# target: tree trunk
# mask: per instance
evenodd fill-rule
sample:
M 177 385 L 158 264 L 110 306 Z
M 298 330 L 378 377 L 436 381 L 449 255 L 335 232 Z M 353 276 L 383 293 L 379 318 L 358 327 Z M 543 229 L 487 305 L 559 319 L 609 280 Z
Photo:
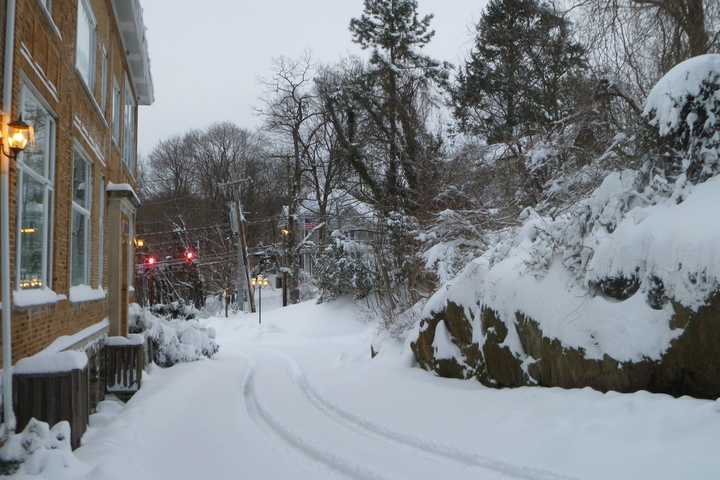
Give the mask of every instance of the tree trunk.
M 705 26 L 705 16 L 703 0 L 687 0 L 685 21 L 684 27 L 688 36 L 689 46 L 689 53 L 691 57 L 707 53 L 709 45 L 709 36 Z

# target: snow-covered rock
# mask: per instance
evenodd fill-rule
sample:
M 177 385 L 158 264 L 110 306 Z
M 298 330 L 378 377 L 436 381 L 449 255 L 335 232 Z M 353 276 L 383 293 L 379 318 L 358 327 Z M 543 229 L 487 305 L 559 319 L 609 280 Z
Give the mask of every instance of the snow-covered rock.
M 720 176 L 696 185 L 683 185 L 682 196 L 662 192 L 643 182 L 640 172 L 626 171 L 611 174 L 591 195 L 554 219 L 529 209 L 521 215 L 522 225 L 493 235 L 493 246 L 444 286 L 427 302 L 414 351 L 422 366 L 455 377 L 476 376 L 489 385 L 540 385 L 624 390 L 643 389 L 708 396 L 720 395 L 720 381 L 711 372 L 720 367 L 720 344 L 707 339 L 720 339 L 720 294 L 720 226 L 709 220 L 720 201 Z M 460 350 L 454 355 L 457 366 L 470 364 L 470 371 L 447 369 L 447 354 L 441 357 L 435 348 L 446 330 Z

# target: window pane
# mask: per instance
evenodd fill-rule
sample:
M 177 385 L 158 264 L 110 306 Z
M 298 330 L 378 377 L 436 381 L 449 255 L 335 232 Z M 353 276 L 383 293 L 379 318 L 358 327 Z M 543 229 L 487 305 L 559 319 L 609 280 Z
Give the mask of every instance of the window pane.
M 77 210 L 73 209 L 72 226 L 72 240 L 71 264 L 72 286 L 87 284 L 87 257 L 86 232 L 87 226 L 86 217 Z
M 37 288 L 44 285 L 43 268 L 45 249 L 44 241 L 46 208 L 44 196 L 46 187 L 41 183 L 35 180 L 28 174 L 22 176 L 22 184 L 21 199 L 22 215 L 20 221 L 19 246 L 21 254 L 19 267 L 20 275 L 19 280 L 20 288 Z
M 22 155 L 23 162 L 30 168 L 41 176 L 49 178 L 50 171 L 48 167 L 50 137 L 52 133 L 52 118 L 47 111 L 28 90 L 23 90 L 23 106 L 22 111 L 23 119 L 33 127 L 35 138 L 34 144 L 30 144 Z
M 73 185 L 73 201 L 84 208 L 88 208 L 89 204 L 89 174 L 89 165 L 77 151 L 74 156 Z
M 86 8 L 85 2 L 80 0 L 78 10 L 78 21 L 76 51 L 76 65 L 83 78 L 88 86 L 92 87 L 93 59 L 93 43 L 94 27 L 89 13 Z

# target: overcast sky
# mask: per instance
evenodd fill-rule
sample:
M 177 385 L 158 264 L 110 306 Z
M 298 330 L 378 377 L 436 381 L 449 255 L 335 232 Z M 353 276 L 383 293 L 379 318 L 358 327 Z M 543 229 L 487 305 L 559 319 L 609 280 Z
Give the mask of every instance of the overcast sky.
M 299 57 L 307 50 L 311 51 L 314 60 L 320 63 L 331 63 L 350 53 L 360 53 L 359 48 L 353 45 L 348 28 L 349 20 L 362 12 L 363 0 L 142 0 L 149 44 L 156 101 L 152 106 L 140 109 L 139 154 L 147 156 L 158 140 L 219 121 L 232 121 L 245 128 L 256 128 L 261 123 L 253 111 L 262 90 L 258 80 L 270 72 L 272 59 L 279 56 Z M 458 64 L 472 47 L 472 30 L 482 11 L 485 0 L 418 0 L 421 13 L 435 13 L 433 26 L 437 33 L 426 51 L 436 58 Z

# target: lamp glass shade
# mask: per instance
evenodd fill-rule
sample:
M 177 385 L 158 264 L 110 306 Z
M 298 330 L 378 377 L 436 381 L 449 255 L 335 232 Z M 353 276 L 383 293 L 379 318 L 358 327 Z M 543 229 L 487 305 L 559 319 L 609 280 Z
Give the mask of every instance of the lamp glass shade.
M 22 151 L 26 149 L 31 139 L 31 126 L 26 123 L 20 117 L 19 119 L 8 124 L 8 137 L 7 142 L 9 148 L 15 151 Z

